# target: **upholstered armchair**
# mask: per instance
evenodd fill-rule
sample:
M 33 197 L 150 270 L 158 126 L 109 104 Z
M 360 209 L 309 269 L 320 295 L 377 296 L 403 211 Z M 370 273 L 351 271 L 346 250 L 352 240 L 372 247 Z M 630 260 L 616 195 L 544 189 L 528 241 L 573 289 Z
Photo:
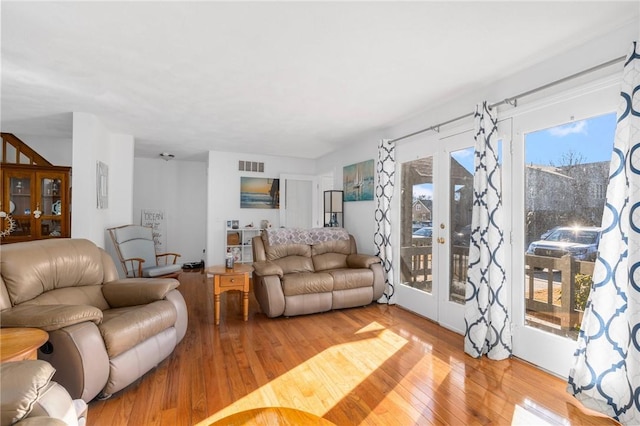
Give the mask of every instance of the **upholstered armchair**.
M 51 426 L 57 425 L 68 426 L 86 426 L 87 404 L 81 399 L 72 400 L 68 392 L 60 385 L 51 379 L 56 371 L 48 362 L 40 360 L 25 360 L 14 362 L 5 362 L 0 365 L 0 403 L 0 425 L 5 426 L 11 425 L 28 426 L 44 425 Z
M 179 282 L 172 278 L 142 278 L 120 279 L 112 257 L 89 240 L 62 238 L 0 245 L 0 323 L 2 327 L 35 327 L 49 332 L 49 341 L 38 350 L 38 358 L 49 362 L 56 370 L 54 379 L 64 387 L 74 399 L 80 398 L 87 402 L 98 396 L 105 398 L 129 385 L 170 355 L 175 347 L 185 335 L 187 326 L 187 312 L 184 299 L 177 289 Z
M 182 255 L 175 253 L 160 253 L 156 254 L 153 236 L 153 231 L 150 227 L 146 227 L 138 225 L 126 225 L 108 229 L 112 241 L 126 277 L 177 277 L 182 268 L 182 264 L 177 263 L 177 259 Z

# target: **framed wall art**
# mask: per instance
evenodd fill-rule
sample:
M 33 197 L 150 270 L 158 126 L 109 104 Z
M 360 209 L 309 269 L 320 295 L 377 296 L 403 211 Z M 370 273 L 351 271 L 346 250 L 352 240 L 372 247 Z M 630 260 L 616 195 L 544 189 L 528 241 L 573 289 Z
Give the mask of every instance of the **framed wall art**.
M 246 177 L 241 177 L 241 187 L 240 208 L 276 209 L 279 209 L 279 179 Z
M 369 160 L 343 167 L 343 181 L 344 201 L 362 201 L 373 200 L 374 190 L 374 159 Z

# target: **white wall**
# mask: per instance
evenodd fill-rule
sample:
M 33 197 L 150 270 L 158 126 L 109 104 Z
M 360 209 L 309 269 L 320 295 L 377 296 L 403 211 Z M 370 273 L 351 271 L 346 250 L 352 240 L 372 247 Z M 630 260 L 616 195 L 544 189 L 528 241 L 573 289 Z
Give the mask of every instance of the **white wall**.
M 121 223 L 130 223 L 132 208 L 133 157 L 134 141 L 132 136 L 110 133 L 95 115 L 84 113 L 73 113 L 72 162 L 72 213 L 71 234 L 72 238 L 86 238 L 106 249 L 105 239 L 106 229 Z M 97 209 L 96 180 L 96 165 L 99 160 L 109 166 L 108 187 L 109 200 L 107 209 Z
M 362 135 L 359 140 L 352 141 L 353 143 L 344 144 L 347 148 L 327 155 L 317 160 L 317 167 L 323 174 L 333 174 L 333 189 L 343 190 L 343 167 L 364 161 L 371 160 L 377 161 L 377 148 L 378 140 L 375 135 Z M 373 201 L 344 202 L 344 228 L 356 238 L 359 253 L 376 254 L 373 236 L 375 232 L 375 200 Z
M 72 141 L 70 138 L 52 137 L 43 138 L 42 136 L 15 134 L 19 138 L 40 155 L 52 164 L 56 166 L 72 166 Z
M 207 265 L 218 264 L 224 262 L 224 244 L 226 221 L 232 219 L 239 220 L 241 228 L 250 223 L 259 228 L 261 220 L 269 220 L 274 227 L 280 226 L 279 211 L 275 209 L 240 209 L 240 176 L 272 178 L 279 178 L 280 174 L 315 175 L 315 161 L 311 160 L 285 157 L 210 151 L 208 160 L 207 223 Z M 238 167 L 239 160 L 264 162 L 264 173 L 250 172 L 239 172 Z
M 164 210 L 167 228 L 166 233 L 166 251 L 182 254 L 178 261 L 182 263 L 198 261 L 205 258 L 203 252 L 206 248 L 207 204 L 207 190 L 206 163 L 202 162 L 138 158 L 134 162 L 133 197 L 133 221 L 128 223 L 141 224 L 141 209 L 153 209 Z

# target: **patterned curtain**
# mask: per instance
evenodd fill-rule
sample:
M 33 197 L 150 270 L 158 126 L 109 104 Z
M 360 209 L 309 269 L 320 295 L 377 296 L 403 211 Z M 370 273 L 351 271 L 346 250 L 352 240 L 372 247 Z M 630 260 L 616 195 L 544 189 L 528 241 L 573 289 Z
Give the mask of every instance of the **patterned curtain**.
M 374 236 L 374 240 L 377 250 L 376 255 L 382 260 L 383 268 L 385 272 L 385 280 L 386 284 L 384 294 L 379 300 L 380 303 L 394 303 L 395 299 L 394 294 L 391 235 L 391 223 L 390 210 L 394 184 L 395 174 L 395 142 L 384 140 L 380 140 L 378 147 L 378 157 L 376 173 L 377 174 L 375 191 L 376 205 L 375 213 L 376 229 Z
M 498 162 L 497 119 L 492 117 L 490 107 L 485 102 L 477 106 L 475 114 L 475 160 L 471 240 L 469 250 L 469 265 L 466 289 L 465 320 L 466 326 L 464 348 L 466 353 L 477 358 L 486 353 L 489 358 L 498 360 L 510 357 L 512 350 L 510 327 L 507 307 L 506 278 L 504 261 L 504 244 L 502 212 L 501 172 Z
M 605 207 L 602 220 L 603 232 L 599 246 L 599 255 L 594 266 L 593 283 L 581 325 L 573 366 L 569 373 L 567 390 L 586 406 L 613 417 L 623 424 L 640 424 L 640 205 L 640 99 L 637 94 L 640 89 L 640 53 L 635 41 L 624 65 L 620 102 L 617 113 L 618 118 Z

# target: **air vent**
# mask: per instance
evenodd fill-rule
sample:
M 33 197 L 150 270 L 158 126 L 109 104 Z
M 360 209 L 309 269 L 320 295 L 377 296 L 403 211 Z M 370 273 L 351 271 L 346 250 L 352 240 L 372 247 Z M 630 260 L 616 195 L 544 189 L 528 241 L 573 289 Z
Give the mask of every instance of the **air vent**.
M 239 161 L 239 171 L 255 172 L 264 173 L 264 164 L 263 162 L 241 161 L 243 160 Z

